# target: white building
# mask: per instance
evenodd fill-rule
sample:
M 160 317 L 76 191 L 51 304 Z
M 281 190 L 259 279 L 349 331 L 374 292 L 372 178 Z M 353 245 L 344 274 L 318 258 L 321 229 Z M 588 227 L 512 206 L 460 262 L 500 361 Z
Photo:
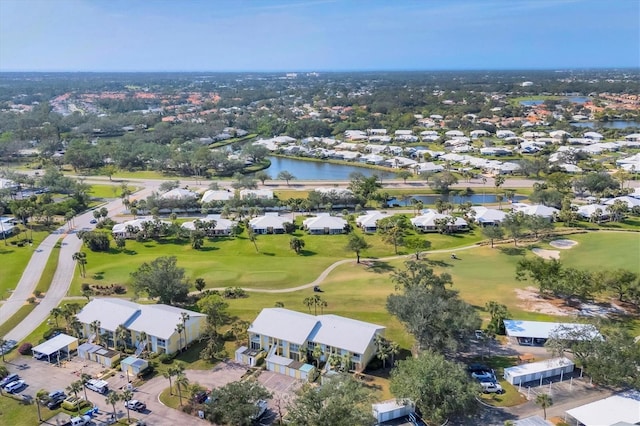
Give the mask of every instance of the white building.
M 327 213 L 321 213 L 314 217 L 307 218 L 303 222 L 303 228 L 309 232 L 309 234 L 317 235 L 330 234 L 332 235 L 339 234 L 346 232 L 347 221 L 340 217 L 331 216 Z
M 462 218 L 439 213 L 433 210 L 425 209 L 421 215 L 410 219 L 410 221 L 415 228 L 423 232 L 438 232 L 439 230 L 438 223 L 443 220 L 447 220 L 447 229 L 452 232 L 456 232 L 468 230 L 468 223 Z
M 575 366 L 573 362 L 565 357 L 560 358 L 555 358 L 533 363 L 527 363 L 507 368 L 504 369 L 504 379 L 511 384 L 516 386 L 530 382 L 535 382 L 543 380 L 550 377 L 561 376 L 572 373 Z
M 566 413 L 582 425 L 587 426 L 630 426 L 640 424 L 640 392 L 636 391 L 629 391 L 574 408 L 566 411 Z M 574 424 L 571 420 L 569 424 Z
M 364 232 L 376 232 L 377 228 L 377 222 L 380 220 L 390 216 L 389 214 L 377 211 L 367 211 L 364 215 L 358 216 L 355 221 L 358 226 L 363 229 Z
M 285 229 L 284 224 L 292 222 L 291 218 L 280 216 L 276 213 L 266 213 L 265 215 L 254 218 L 249 221 L 249 225 L 256 234 L 281 234 L 285 233 Z

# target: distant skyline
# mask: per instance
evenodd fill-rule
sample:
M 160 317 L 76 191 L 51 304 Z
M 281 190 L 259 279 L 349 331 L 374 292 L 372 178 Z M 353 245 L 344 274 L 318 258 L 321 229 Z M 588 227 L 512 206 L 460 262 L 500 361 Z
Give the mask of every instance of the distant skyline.
M 143 0 L 0 0 L 0 71 L 199 71 L 203 72 L 248 71 L 349 71 L 612 68 L 640 68 L 640 0 L 249 0 Z

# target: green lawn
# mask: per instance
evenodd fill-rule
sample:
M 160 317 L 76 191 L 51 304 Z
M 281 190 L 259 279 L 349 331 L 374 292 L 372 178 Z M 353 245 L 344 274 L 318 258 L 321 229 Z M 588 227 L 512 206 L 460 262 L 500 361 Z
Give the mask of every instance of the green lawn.
M 113 181 L 113 184 L 92 184 L 90 192 L 91 197 L 104 199 L 111 198 L 119 198 L 121 194 L 120 182 Z M 132 192 L 136 192 L 139 188 L 130 186 L 129 188 Z
M 3 394 L 0 398 L 0 424 L 15 426 L 31 426 L 39 424 L 37 410 L 35 403 L 28 405 Z M 46 420 L 56 415 L 61 410 L 50 410 L 44 406 L 41 410 L 42 418 Z
M 36 304 L 26 304 L 21 306 L 16 313 L 5 321 L 0 325 L 0 336 L 3 336 L 15 327 L 35 309 Z
M 60 253 L 61 243 L 59 240 L 55 245 L 48 259 L 42 274 L 38 283 L 35 290 L 44 293 L 48 291 L 50 285 L 56 270 L 59 259 Z
M 20 247 L 15 243 L 25 238 L 25 233 L 22 232 L 7 239 L 7 246 L 4 241 L 0 241 L 0 262 L 4 266 L 0 277 L 0 299 L 4 299 L 11 295 L 7 292 L 14 289 L 19 281 L 30 259 L 38 245 L 50 234 L 50 231 L 36 225 L 33 232 L 33 245 L 26 244 Z M 32 234 L 28 233 L 29 237 Z
M 192 281 L 200 277 L 204 278 L 209 287 L 239 286 L 253 288 L 284 288 L 293 287 L 311 282 L 325 269 L 336 261 L 346 258 L 355 258 L 355 254 L 346 250 L 348 235 L 308 235 L 298 230 L 293 236 L 302 237 L 306 245 L 300 256 L 288 247 L 291 235 L 261 235 L 257 237 L 258 252 L 245 234 L 235 238 L 218 238 L 207 240 L 203 249 L 194 251 L 188 242 L 177 242 L 172 238 L 159 241 L 138 242 L 127 240 L 125 250 L 121 251 L 114 248 L 108 253 L 87 252 L 86 278 L 80 277 L 77 271 L 69 295 L 81 295 L 81 283 L 108 285 L 114 283 L 127 284 L 131 273 L 144 262 L 149 262 L 158 257 L 174 255 L 178 257 L 178 265 L 187 270 L 187 275 Z M 481 239 L 478 231 L 465 234 L 449 235 L 431 234 L 423 236 L 431 242 L 435 250 L 474 244 Z M 382 257 L 394 255 L 392 246 L 384 243 L 378 234 L 364 236 L 372 247 L 362 252 L 363 257 Z

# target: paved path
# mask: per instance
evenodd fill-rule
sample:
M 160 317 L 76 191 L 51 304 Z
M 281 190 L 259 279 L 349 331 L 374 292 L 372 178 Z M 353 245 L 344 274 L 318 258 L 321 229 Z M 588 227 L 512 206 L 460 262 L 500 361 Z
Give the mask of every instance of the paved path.
M 60 254 L 56 271 L 48 290 L 34 310 L 20 323 L 5 335 L 4 339 L 20 341 L 25 338 L 43 322 L 47 319 L 52 309 L 58 306 L 67 294 L 74 276 L 74 269 L 76 265 L 72 258 L 73 254 L 81 250 L 82 242 L 76 235 L 77 230 L 89 230 L 94 227 L 89 223 L 93 218 L 93 211 L 88 211 L 74 219 L 75 228 L 62 239 Z M 39 256 L 37 249 L 28 265 L 35 261 L 38 268 L 33 270 L 28 267 L 23 274 L 23 278 L 14 292 L 21 294 L 27 293 L 30 295 L 43 272 L 48 256 Z M 122 208 L 122 202 L 119 198 L 103 206 L 107 208 L 110 217 L 116 215 Z M 136 197 L 147 197 L 157 186 L 152 186 L 136 193 Z M 15 301 L 8 305 L 11 309 L 20 308 L 18 296 Z M 9 317 L 2 316 L 2 320 L 6 321 Z M 51 248 L 60 236 L 57 235 Z M 7 301 L 0 309 L 4 309 Z

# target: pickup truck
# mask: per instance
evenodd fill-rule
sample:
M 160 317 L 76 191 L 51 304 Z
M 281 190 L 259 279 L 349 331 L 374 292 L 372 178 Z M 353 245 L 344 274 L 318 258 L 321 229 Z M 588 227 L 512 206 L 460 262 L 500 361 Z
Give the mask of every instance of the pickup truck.
M 88 425 L 91 421 L 91 417 L 87 415 L 83 415 L 83 416 L 71 418 L 68 424 L 70 426 L 83 426 Z
M 131 400 L 129 401 L 125 401 L 125 408 L 127 408 L 135 411 L 142 412 L 146 410 L 146 404 L 137 400 Z

